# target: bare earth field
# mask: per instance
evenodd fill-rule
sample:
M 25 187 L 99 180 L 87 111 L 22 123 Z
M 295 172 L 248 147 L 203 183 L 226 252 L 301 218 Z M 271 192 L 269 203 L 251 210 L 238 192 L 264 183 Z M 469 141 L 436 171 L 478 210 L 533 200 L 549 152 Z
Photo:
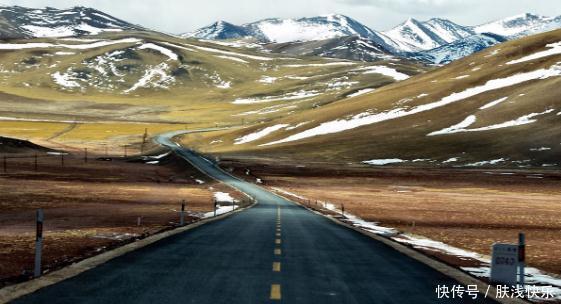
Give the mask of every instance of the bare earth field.
M 178 225 L 181 200 L 186 200 L 188 213 L 187 222 L 197 220 L 203 213 L 213 210 L 213 191 L 230 192 L 234 198 L 242 198 L 231 189 L 211 181 L 173 156 L 162 158 L 159 165 L 150 165 L 143 162 L 125 162 L 121 158 L 103 161 L 91 158 L 85 163 L 82 155 L 65 156 L 64 167 L 60 156 L 46 156 L 42 152 L 35 172 L 34 157 L 13 158 L 30 155 L 7 154 L 7 172 L 3 172 L 2 158 L 0 158 L 0 231 L 0 286 L 27 279 L 33 267 L 33 260 L 35 233 L 35 210 L 43 207 L 45 215 L 44 270 L 49 271 L 106 250 L 164 230 L 170 229 Z M 139 216 L 142 222 L 137 225 Z
M 378 222 L 381 226 L 397 228 L 401 231 L 423 236 L 457 247 L 488 255 L 494 242 L 517 242 L 518 232 L 525 232 L 527 239 L 527 261 L 529 265 L 552 273 L 561 274 L 561 174 L 555 171 L 541 172 L 469 170 L 376 169 L 336 170 L 301 167 L 294 169 L 272 165 L 241 166 L 237 163 L 224 164 L 235 169 L 236 173 L 254 181 L 259 177 L 267 187 L 277 187 L 311 200 L 313 208 L 316 200 L 332 203 L 340 209 L 343 203 L 346 211 L 369 221 Z M 439 257 L 459 266 L 471 266 L 469 261 Z M 246 168 L 250 168 L 250 176 L 246 176 Z

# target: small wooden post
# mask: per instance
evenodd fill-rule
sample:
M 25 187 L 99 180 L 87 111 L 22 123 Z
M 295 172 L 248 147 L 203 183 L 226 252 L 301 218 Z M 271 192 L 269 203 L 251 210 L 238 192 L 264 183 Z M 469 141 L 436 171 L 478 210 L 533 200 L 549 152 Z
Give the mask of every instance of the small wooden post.
M 345 216 L 345 209 L 344 204 L 341 204 L 341 215 L 344 216 Z
M 124 146 L 124 156 L 126 159 L 127 155 L 127 147 L 129 146 L 125 145 Z
M 61 152 L 60 154 L 61 156 L 61 167 L 64 167 L 64 153 Z
M 6 173 L 7 173 L 7 157 L 5 156 L 3 156 L 3 172 Z
M 34 171 L 38 171 L 38 156 L 36 152 L 34 155 Z
M 137 217 L 137 226 L 141 226 L 141 223 L 142 217 L 138 216 L 140 217 Z
M 84 162 L 87 163 L 88 161 L 88 148 L 84 148 Z
M 43 227 L 44 215 L 42 209 L 38 209 L 36 213 L 36 231 L 35 254 L 34 277 L 40 277 L 42 273 L 41 268 L 42 249 L 43 237 Z

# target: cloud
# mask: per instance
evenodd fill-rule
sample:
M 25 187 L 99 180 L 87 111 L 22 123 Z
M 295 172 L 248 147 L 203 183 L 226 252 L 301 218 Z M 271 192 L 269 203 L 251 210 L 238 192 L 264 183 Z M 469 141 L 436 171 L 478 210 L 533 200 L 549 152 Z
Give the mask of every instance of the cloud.
M 428 15 L 448 14 L 457 12 L 461 10 L 468 10 L 476 4 L 476 1 L 472 1 L 467 5 L 466 1 L 454 0 L 337 0 L 339 3 L 353 6 L 353 5 L 373 7 L 383 10 L 388 10 L 400 14 L 409 14 L 413 15 L 417 14 Z

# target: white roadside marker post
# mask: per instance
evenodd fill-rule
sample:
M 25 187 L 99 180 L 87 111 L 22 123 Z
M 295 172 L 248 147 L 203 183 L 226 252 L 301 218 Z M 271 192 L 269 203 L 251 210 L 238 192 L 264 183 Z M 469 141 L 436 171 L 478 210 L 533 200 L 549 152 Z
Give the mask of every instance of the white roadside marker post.
M 523 233 L 519 233 L 518 259 L 519 273 L 519 283 L 522 289 L 524 289 L 525 285 L 525 234 Z
M 180 214 L 180 226 L 184 226 L 185 224 L 185 200 L 183 200 Z
M 40 277 L 42 273 L 41 268 L 41 264 L 43 236 L 43 227 L 44 215 L 42 209 L 38 209 L 36 213 L 36 232 L 35 253 L 34 278 Z
M 214 217 L 216 217 L 217 213 L 217 201 L 218 200 L 214 199 Z

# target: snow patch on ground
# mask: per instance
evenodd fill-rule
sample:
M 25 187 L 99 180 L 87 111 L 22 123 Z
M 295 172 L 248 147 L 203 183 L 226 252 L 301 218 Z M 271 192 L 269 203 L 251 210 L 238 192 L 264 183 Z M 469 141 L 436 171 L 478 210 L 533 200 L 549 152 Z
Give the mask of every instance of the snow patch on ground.
M 358 96 L 369 93 L 375 91 L 375 89 L 371 88 L 368 88 L 359 90 L 358 91 L 348 95 L 346 97 L 350 98 Z
M 147 43 L 138 47 L 139 50 L 151 49 L 156 51 L 166 56 L 171 60 L 176 60 L 176 62 L 179 58 L 179 57 L 176 53 L 168 49 L 152 43 Z
M 479 108 L 480 109 L 482 110 L 490 108 L 499 104 L 508 99 L 508 97 L 505 97 L 498 99 L 487 104 Z
M 547 44 L 546 47 L 550 49 L 547 50 L 538 52 L 521 58 L 516 60 L 513 60 L 506 63 L 509 65 L 516 64 L 529 61 L 538 59 L 555 55 L 561 54 L 561 42 L 556 42 L 558 43 Z
M 539 116 L 547 114 L 552 112 L 555 110 L 551 109 L 538 113 L 532 113 L 518 118 L 514 120 L 509 121 L 498 124 L 478 128 L 470 129 L 465 129 L 469 126 L 476 122 L 476 117 L 472 115 L 468 117 L 462 122 L 458 124 L 448 128 L 428 134 L 427 136 L 431 136 L 447 134 L 451 134 L 465 132 L 475 132 L 486 131 L 504 128 L 519 126 L 528 124 L 536 122 L 537 120 L 532 118 Z
M 272 126 L 268 127 L 261 130 L 244 136 L 236 139 L 235 142 L 236 145 L 248 143 L 257 140 L 266 136 L 274 132 L 289 126 L 288 124 L 279 124 Z
M 464 166 L 469 167 L 478 167 L 488 165 L 494 165 L 505 162 L 507 160 L 503 158 L 499 158 L 501 159 L 487 160 L 489 161 L 483 161 L 467 164 Z
M 55 83 L 64 88 L 77 88 L 82 86 L 76 81 L 71 79 L 73 78 L 68 74 L 62 74 L 58 71 L 51 75 L 52 76 Z
M 401 163 L 405 162 L 405 160 L 395 158 L 393 159 L 376 159 L 367 161 L 363 161 L 363 163 L 371 165 L 383 166 L 384 165 L 390 164 Z
M 476 122 L 476 116 L 474 115 L 470 115 L 463 121 L 459 123 L 448 128 L 443 129 L 439 131 L 433 132 L 427 135 L 430 136 L 440 135 L 447 134 L 451 134 L 455 133 L 460 132 L 463 130 Z
M 175 78 L 173 76 L 166 74 L 169 67 L 166 63 L 160 63 L 160 64 L 151 68 L 147 70 L 142 78 L 129 89 L 125 90 L 124 93 L 129 93 L 136 90 L 140 88 L 157 88 L 168 89 L 170 85 L 175 82 Z
M 213 196 L 216 202 L 219 203 L 234 203 L 235 201 L 235 200 L 229 193 L 223 192 L 214 192 Z
M 362 71 L 364 75 L 365 74 L 381 74 L 390 77 L 394 78 L 397 81 L 405 80 L 409 78 L 410 78 L 410 76 L 406 74 L 397 71 L 396 69 L 390 68 L 386 66 L 369 66 L 371 67 L 359 68 L 361 69 L 356 69 L 356 71 Z
M 127 43 L 140 43 L 142 40 L 135 38 L 123 38 L 125 39 L 113 40 L 107 40 L 84 44 L 64 44 L 42 43 L 24 43 L 18 44 L 4 43 L 0 43 L 0 50 L 17 50 L 21 49 L 44 48 L 57 48 L 80 49 L 89 49 L 102 47 L 116 44 Z

